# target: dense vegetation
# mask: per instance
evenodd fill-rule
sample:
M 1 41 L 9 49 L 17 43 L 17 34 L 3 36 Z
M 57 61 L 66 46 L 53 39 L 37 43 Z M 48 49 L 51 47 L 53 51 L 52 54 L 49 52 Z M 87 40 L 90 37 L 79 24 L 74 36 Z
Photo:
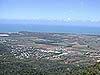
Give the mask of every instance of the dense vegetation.
M 56 61 L 52 61 L 44 59 L 38 59 L 40 60 L 32 59 L 18 59 L 13 56 L 10 52 L 10 47 L 4 44 L 0 44 L 0 75 L 100 75 L 100 63 L 96 63 L 95 65 L 74 64 L 67 64 L 67 65 L 63 63 Z
M 92 66 L 87 67 L 83 67 L 79 66 L 80 67 L 73 65 L 68 65 L 70 66 L 66 65 L 57 63 L 50 62 L 43 60 L 45 61 L 37 61 L 33 62 L 27 61 L 8 61 L 4 60 L 6 61 L 2 60 L 2 62 L 0 59 L 0 75 L 100 75 L 100 64 L 98 63 Z

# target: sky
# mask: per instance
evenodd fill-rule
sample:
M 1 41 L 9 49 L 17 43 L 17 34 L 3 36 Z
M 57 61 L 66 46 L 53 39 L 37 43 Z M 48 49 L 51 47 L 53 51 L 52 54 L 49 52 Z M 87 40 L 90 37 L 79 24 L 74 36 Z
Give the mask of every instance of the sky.
M 65 21 L 69 20 L 74 21 L 78 20 L 83 21 L 89 21 L 87 20 L 94 21 L 100 21 L 100 0 L 0 0 L 0 19 L 19 19 L 17 20 L 24 19 L 29 19 L 27 20 L 37 19 L 58 20 L 67 20 Z

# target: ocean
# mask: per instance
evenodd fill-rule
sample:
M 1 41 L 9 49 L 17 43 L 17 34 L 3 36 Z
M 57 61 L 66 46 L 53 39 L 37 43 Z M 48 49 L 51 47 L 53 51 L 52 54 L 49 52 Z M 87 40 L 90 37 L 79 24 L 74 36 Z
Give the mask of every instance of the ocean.
M 82 25 L 78 26 L 74 26 L 73 24 L 73 26 L 65 25 L 67 26 L 61 25 L 56 26 L 58 25 L 38 25 L 32 24 L 34 25 L 30 24 L 0 24 L 0 32 L 15 32 L 24 31 L 39 32 L 50 32 L 65 33 L 80 33 L 84 34 L 82 33 L 96 34 L 100 34 L 100 27 L 96 27 L 88 26 L 84 25 L 86 26 L 80 26 Z

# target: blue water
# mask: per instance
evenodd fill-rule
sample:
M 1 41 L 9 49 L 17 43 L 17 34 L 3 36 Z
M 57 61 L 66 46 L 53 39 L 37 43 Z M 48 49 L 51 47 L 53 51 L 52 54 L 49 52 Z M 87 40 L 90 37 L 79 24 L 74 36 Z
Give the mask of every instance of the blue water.
M 12 32 L 25 31 L 39 32 L 60 32 L 73 33 L 87 33 L 96 34 L 100 34 L 100 27 L 94 27 L 80 26 L 66 26 L 60 25 L 62 26 L 48 25 L 26 25 L 20 24 L 22 25 L 18 24 L 0 24 L 0 32 Z

